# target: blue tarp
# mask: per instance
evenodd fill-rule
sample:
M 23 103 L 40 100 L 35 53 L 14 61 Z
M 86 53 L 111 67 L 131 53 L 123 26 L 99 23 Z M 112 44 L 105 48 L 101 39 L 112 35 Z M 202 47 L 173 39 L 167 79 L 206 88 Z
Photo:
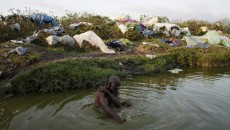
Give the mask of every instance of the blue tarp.
M 43 26 L 43 22 L 45 22 L 47 24 L 51 23 L 53 27 L 56 26 L 60 25 L 55 21 L 55 19 L 50 16 L 44 14 L 40 14 L 39 13 L 35 14 L 32 14 L 29 16 L 30 20 L 35 22 L 40 28 L 41 30 Z

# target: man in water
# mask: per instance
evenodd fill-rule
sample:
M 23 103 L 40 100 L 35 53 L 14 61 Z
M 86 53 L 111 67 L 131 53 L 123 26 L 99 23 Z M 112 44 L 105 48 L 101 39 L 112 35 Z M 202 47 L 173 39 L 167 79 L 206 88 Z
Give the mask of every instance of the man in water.
M 119 94 L 119 89 L 121 84 L 120 79 L 116 76 L 112 76 L 109 78 L 108 85 L 106 86 L 102 86 L 98 88 L 94 104 L 95 106 L 100 108 L 101 107 L 104 111 L 105 112 L 109 115 L 113 117 L 116 121 L 120 123 L 124 123 L 126 120 L 119 116 L 117 112 L 111 108 L 115 107 L 120 108 L 122 106 L 129 107 L 131 106 L 131 102 L 127 100 L 123 102 L 120 101 Z

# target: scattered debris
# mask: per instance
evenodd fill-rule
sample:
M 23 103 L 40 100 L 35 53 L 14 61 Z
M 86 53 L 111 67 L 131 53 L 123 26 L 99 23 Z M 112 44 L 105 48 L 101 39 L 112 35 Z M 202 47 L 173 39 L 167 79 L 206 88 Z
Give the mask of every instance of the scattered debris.
M 44 29 L 45 32 L 52 35 L 60 36 L 64 34 L 65 32 L 63 27 L 61 26 L 55 26 L 53 27 L 48 29 Z
M 52 46 L 58 43 L 62 43 L 63 45 L 72 46 L 73 46 L 75 41 L 74 40 L 71 36 L 67 35 L 59 36 L 52 35 L 48 37 L 47 36 L 46 40 L 48 43 L 48 44 Z
M 24 55 L 26 53 L 27 49 L 20 46 L 16 48 L 15 51 L 20 55 Z
M 12 40 L 9 41 L 11 42 L 20 44 L 25 43 L 30 43 L 38 38 L 38 36 L 41 31 L 40 29 L 39 31 L 35 31 L 32 36 L 30 36 L 24 39 Z
M 147 45 L 149 45 L 154 46 L 159 48 L 161 46 L 157 44 L 155 44 L 152 42 L 142 42 L 142 44 Z
M 21 30 L 20 24 L 19 23 L 15 23 L 15 24 L 10 25 L 11 29 L 17 31 L 17 32 Z
M 176 68 L 175 69 L 169 70 L 168 71 L 175 74 L 179 73 L 179 72 L 184 70 Z
M 156 58 L 156 55 L 152 55 L 146 54 L 146 58 L 147 57 L 151 59 Z
M 118 51 L 123 51 L 124 49 L 125 44 L 122 42 L 115 40 L 111 40 L 113 41 L 110 41 L 106 44 L 109 46 L 113 48 L 117 48 L 120 50 Z
M 17 47 L 14 49 L 9 50 L 6 56 L 7 58 L 7 55 L 12 53 L 17 52 L 19 56 L 20 55 L 24 55 L 26 53 L 27 49 L 20 46 L 18 47 Z M 9 60 L 10 60 L 10 59 L 9 58 Z M 8 62 L 8 61 L 7 60 L 7 62 Z
M 93 24 L 92 23 L 84 22 L 80 22 L 78 23 L 74 23 L 69 25 L 69 28 L 74 29 L 75 29 L 82 25 L 88 26 L 92 26 Z

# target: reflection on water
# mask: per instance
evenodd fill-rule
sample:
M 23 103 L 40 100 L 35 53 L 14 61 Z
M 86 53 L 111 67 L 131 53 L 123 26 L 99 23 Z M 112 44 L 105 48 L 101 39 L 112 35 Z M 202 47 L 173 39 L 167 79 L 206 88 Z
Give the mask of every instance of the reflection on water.
M 12 97 L 8 99 L 0 100 L 0 130 L 4 129 L 13 130 L 74 130 L 78 129 L 85 130 L 91 129 L 98 130 L 104 129 L 123 130 L 121 129 L 130 130 L 184 130 L 182 129 L 190 130 L 199 129 L 218 130 L 216 129 L 226 130 L 230 128 L 229 120 L 230 122 L 230 70 L 201 70 L 188 69 L 176 74 L 166 73 L 150 76 L 133 76 L 123 81 L 121 89 L 121 99 L 129 99 L 133 102 L 133 107 L 119 109 L 117 110 L 121 116 L 128 120 L 123 124 L 118 124 L 110 117 L 99 111 L 95 111 L 93 104 L 95 94 L 95 90 L 78 90 L 67 92 L 51 94 L 20 96 Z

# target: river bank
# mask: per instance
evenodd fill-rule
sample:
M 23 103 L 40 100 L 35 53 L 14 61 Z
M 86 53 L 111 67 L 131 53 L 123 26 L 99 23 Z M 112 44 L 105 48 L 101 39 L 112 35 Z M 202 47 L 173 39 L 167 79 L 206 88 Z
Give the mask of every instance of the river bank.
M 117 54 L 104 54 L 95 50 L 91 52 L 74 54 L 61 52 L 59 50 L 55 52 L 56 48 L 50 49 L 39 47 L 35 45 L 26 45 L 30 48 L 30 52 L 22 58 L 28 62 L 28 64 L 21 64 L 23 60 L 14 60 L 21 62 L 16 63 L 19 67 L 15 70 L 16 74 L 1 81 L 1 97 L 5 97 L 7 95 L 21 94 L 54 92 L 61 91 L 65 91 L 73 89 L 91 88 L 95 88 L 101 85 L 105 85 L 109 76 L 112 75 L 117 75 L 122 78 L 126 77 L 129 75 L 150 75 L 167 71 L 176 67 L 201 67 L 205 68 L 218 67 L 230 67 L 230 50 L 221 46 L 213 46 L 209 48 L 189 48 L 185 46 L 173 47 L 169 47 L 161 43 L 160 48 L 151 46 L 145 47 L 139 41 L 122 52 L 118 52 Z M 152 54 L 156 57 L 147 57 L 147 55 L 151 49 L 161 49 L 158 53 Z M 140 51 L 140 46 L 142 47 L 142 51 Z

